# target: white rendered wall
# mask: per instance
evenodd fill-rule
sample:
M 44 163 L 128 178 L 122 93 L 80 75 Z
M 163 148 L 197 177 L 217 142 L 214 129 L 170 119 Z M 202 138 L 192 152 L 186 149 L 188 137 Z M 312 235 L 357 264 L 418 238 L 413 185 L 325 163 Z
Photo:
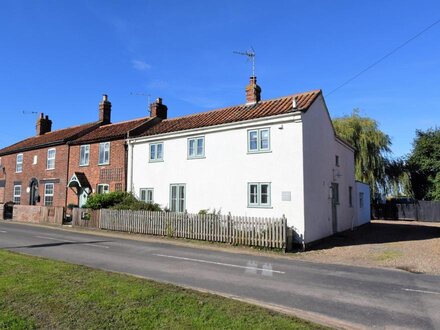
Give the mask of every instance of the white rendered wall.
M 371 221 L 370 198 L 370 189 L 369 185 L 361 182 L 356 182 L 356 194 L 355 201 L 356 199 L 357 217 L 357 221 L 356 226 L 359 226 L 370 222 Z M 360 207 L 360 193 L 364 193 L 363 200 L 363 207 Z
M 186 210 L 191 213 L 197 213 L 200 209 L 221 210 L 221 214 L 227 214 L 266 217 L 280 217 L 284 214 L 287 218 L 289 226 L 293 226 L 301 235 L 304 230 L 304 211 L 302 165 L 302 124 L 293 122 L 293 114 L 282 118 L 256 121 L 226 127 L 220 131 L 218 127 L 202 129 L 195 131 L 149 137 L 147 141 L 135 140 L 130 142 L 129 157 L 128 187 L 138 196 L 140 188 L 154 188 L 154 201 L 165 207 L 169 207 L 170 191 L 170 184 L 177 184 L 181 183 L 186 185 Z M 249 208 L 247 192 L 249 182 L 271 182 L 271 208 Z M 249 154 L 247 150 L 247 129 L 270 127 L 270 136 L 271 152 Z M 205 135 L 205 159 L 187 159 L 187 138 Z M 148 155 L 149 142 L 164 142 L 164 162 L 149 163 Z M 291 192 L 291 201 L 281 201 L 282 192 Z
M 355 207 L 349 207 L 348 186 L 353 186 L 353 199 L 355 190 L 354 181 L 354 151 L 336 141 L 330 118 L 321 95 L 307 111 L 303 116 L 304 165 L 305 225 L 305 233 L 304 242 L 308 243 L 333 234 L 332 215 L 331 182 L 339 183 L 339 205 L 337 205 L 337 231 L 348 229 L 354 219 Z M 335 155 L 339 155 L 339 166 L 336 166 Z

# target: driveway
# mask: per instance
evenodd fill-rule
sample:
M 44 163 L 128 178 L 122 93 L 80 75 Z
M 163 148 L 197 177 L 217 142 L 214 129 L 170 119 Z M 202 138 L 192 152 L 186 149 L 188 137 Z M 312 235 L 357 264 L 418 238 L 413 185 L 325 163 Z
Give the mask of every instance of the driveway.
M 388 267 L 400 269 L 416 273 L 424 273 L 436 275 L 440 275 L 440 223 L 435 223 L 408 221 L 401 221 L 377 220 L 352 231 L 348 231 L 325 239 L 315 246 L 308 252 L 294 255 L 303 260 L 343 264 L 371 267 Z
M 396 270 L 374 269 L 340 265 L 314 263 L 292 259 L 224 252 L 180 246 L 164 243 L 143 242 L 112 237 L 107 237 L 6 222 L 1 221 L 0 226 L 0 248 L 85 265 L 96 268 L 127 273 L 155 280 L 222 294 L 284 310 L 305 318 L 347 328 L 403 328 L 440 329 L 440 277 L 410 273 Z

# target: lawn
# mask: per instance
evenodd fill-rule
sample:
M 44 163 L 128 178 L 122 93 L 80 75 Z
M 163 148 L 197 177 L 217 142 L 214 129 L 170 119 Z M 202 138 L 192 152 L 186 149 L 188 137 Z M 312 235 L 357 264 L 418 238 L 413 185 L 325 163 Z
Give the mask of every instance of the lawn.
M 219 329 L 231 328 L 236 329 L 320 329 L 317 325 L 255 306 L 213 295 L 198 292 L 139 278 L 92 269 L 87 267 L 18 254 L 0 250 L 0 329 L 35 329 L 42 328 L 65 329 L 198 329 L 214 328 Z

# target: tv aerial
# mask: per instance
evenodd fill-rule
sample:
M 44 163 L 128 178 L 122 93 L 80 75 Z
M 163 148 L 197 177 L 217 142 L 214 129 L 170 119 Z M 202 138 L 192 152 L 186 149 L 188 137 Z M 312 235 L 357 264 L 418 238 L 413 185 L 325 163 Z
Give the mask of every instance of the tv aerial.
M 247 57 L 248 61 L 252 61 L 252 76 L 255 77 L 255 60 L 256 54 L 253 48 L 252 46 L 249 50 L 243 52 L 239 51 L 233 51 L 234 54 L 242 55 Z
M 150 106 L 150 102 L 151 94 L 136 92 L 131 92 L 130 95 L 137 96 L 146 96 L 147 98 L 147 105 L 148 111 L 150 114 L 151 116 L 151 111 L 149 107 Z

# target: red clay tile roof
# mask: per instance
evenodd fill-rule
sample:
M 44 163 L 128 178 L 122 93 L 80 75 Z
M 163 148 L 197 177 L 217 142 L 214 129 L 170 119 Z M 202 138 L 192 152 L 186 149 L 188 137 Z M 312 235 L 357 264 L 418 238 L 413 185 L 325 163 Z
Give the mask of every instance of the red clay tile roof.
M 305 93 L 296 94 L 276 99 L 261 101 L 254 105 L 241 105 L 219 109 L 201 113 L 193 114 L 176 118 L 166 119 L 155 125 L 138 136 L 147 136 L 185 130 L 196 128 L 205 127 L 266 117 L 278 115 L 295 111 L 293 110 L 293 98 L 295 98 L 297 106 L 297 110 L 306 111 L 314 101 L 321 93 L 321 90 L 316 90 Z
M 104 125 L 77 139 L 70 144 L 80 144 L 120 139 L 125 139 L 128 132 L 147 122 L 153 118 L 147 117 L 140 118 L 112 124 Z
M 77 138 L 81 134 L 91 129 L 99 123 L 95 122 L 86 124 L 72 127 L 71 127 L 50 132 L 43 135 L 31 137 L 4 148 L 0 150 L 0 156 L 13 153 L 29 150 L 55 145 L 63 144 L 70 140 Z

